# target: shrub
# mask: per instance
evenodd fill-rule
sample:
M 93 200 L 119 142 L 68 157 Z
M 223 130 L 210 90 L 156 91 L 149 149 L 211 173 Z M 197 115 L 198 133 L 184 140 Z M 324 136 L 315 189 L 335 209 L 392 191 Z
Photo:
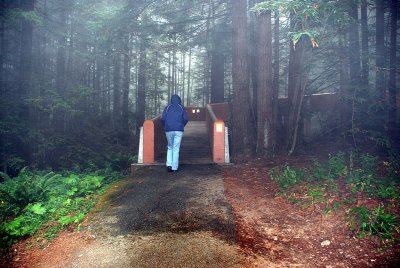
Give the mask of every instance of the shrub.
M 53 233 L 60 228 L 70 224 L 80 222 L 95 204 L 95 194 L 105 187 L 105 177 L 107 170 L 97 172 L 105 175 L 91 174 L 80 175 L 76 174 L 67 174 L 61 175 L 50 172 L 45 173 L 37 172 L 31 172 L 27 169 L 23 169 L 17 178 L 6 178 L 5 182 L 0 185 L 0 212 L 2 223 L 0 226 L 1 246 L 3 248 L 8 246 L 19 237 L 33 234 L 48 222 L 53 222 L 50 226 L 49 230 Z M 119 177 L 115 172 L 112 172 L 108 181 L 112 181 Z M 49 238 L 55 235 L 50 233 Z M 56 222 L 60 227 L 54 226 Z
M 34 174 L 24 167 L 17 178 L 7 178 L 4 182 L 0 184 L 0 216 L 3 221 L 6 216 L 13 216 L 19 213 L 29 204 L 44 201 L 46 201 L 51 193 L 55 189 L 57 184 L 60 180 L 61 176 L 52 172 L 47 173 L 43 175 Z
M 394 242 L 396 233 L 398 236 L 399 232 L 398 226 L 400 222 L 397 216 L 391 214 L 385 213 L 384 207 L 377 207 L 370 210 L 363 206 L 359 207 L 351 208 L 350 215 L 351 219 L 350 224 L 351 228 L 355 231 L 358 237 L 364 237 L 367 235 L 377 235 L 381 240 L 387 239 Z
M 340 152 L 337 155 L 333 156 L 329 156 L 328 165 L 328 180 L 333 180 L 347 175 L 348 171 L 348 167 L 346 163 L 345 154 L 346 153 Z
M 269 173 L 270 177 L 278 183 L 280 189 L 284 191 L 285 190 L 294 185 L 300 183 L 298 182 L 304 181 L 305 176 L 305 172 L 303 170 L 291 168 L 287 165 L 285 165 L 281 171 L 279 168 L 272 169 Z

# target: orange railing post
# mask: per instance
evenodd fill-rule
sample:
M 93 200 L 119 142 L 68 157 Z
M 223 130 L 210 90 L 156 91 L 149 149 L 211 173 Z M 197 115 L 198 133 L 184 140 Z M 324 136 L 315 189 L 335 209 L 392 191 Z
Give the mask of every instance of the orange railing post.
M 225 163 L 225 122 L 221 120 L 216 120 L 215 122 L 214 120 L 213 135 L 213 149 L 212 147 L 213 153 L 213 161 L 216 163 Z
M 210 141 L 212 152 L 213 162 L 220 164 L 225 163 L 229 163 L 229 145 L 227 139 L 227 128 L 225 125 L 225 120 L 228 120 L 229 116 L 229 106 L 223 102 L 218 104 L 208 104 L 207 107 L 206 120 L 207 122 Z
M 229 144 L 227 144 L 227 127 L 225 126 L 225 122 L 229 117 L 229 107 L 227 103 L 207 105 L 207 108 L 193 107 L 186 107 L 190 121 L 202 121 L 206 120 L 208 127 L 208 131 L 212 152 L 212 158 L 214 163 L 229 163 Z M 138 164 L 153 164 L 162 153 L 166 146 L 166 140 L 163 127 L 161 121 L 160 116 L 155 117 L 155 118 L 145 121 L 141 130 L 138 158 Z M 216 115 L 216 114 L 218 114 L 218 119 Z
M 143 125 L 143 163 L 146 164 L 154 163 L 155 158 L 154 151 L 154 129 L 155 131 L 154 125 L 154 121 L 152 120 L 145 120 L 144 124 Z

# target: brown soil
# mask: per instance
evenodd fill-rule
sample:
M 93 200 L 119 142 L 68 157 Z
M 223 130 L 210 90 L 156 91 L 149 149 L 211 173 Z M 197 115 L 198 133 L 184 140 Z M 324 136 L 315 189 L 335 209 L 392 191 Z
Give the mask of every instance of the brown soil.
M 225 194 L 232 208 L 236 229 L 236 237 L 237 245 L 227 243 L 208 231 L 200 231 L 184 233 L 156 233 L 150 236 L 132 235 L 123 235 L 101 239 L 94 236 L 90 229 L 86 228 L 80 232 L 70 231 L 62 232 L 50 245 L 45 244 L 40 248 L 34 238 L 19 242 L 14 248 L 14 258 L 12 263 L 2 264 L 7 267 L 115 267 L 116 263 L 125 267 L 136 267 L 140 264 L 151 265 L 146 267 L 313 267 L 400 267 L 400 248 L 398 244 L 393 247 L 382 249 L 379 241 L 374 238 L 357 239 L 347 225 L 345 212 L 340 210 L 325 214 L 317 203 L 305 208 L 297 204 L 292 204 L 286 197 L 276 196 L 277 186 L 267 175 L 271 165 L 264 164 L 259 161 L 241 165 L 229 166 L 223 169 Z M 360 197 L 358 203 L 367 205 L 375 202 L 366 197 Z M 109 261 L 96 266 L 96 262 L 100 257 Z M 129 258 L 119 257 L 122 250 Z M 304 165 L 304 163 L 289 163 L 293 165 Z
M 237 228 L 237 238 L 242 248 L 247 250 L 248 254 L 255 257 L 251 267 L 400 267 L 400 249 L 398 245 L 383 250 L 378 239 L 374 238 L 359 239 L 348 228 L 345 212 L 340 210 L 326 214 L 318 204 L 313 204 L 307 208 L 303 208 L 298 204 L 293 204 L 285 197 L 275 195 L 278 191 L 277 185 L 269 178 L 268 173 L 270 169 L 267 164 L 254 163 L 243 165 L 238 165 L 224 170 L 224 181 L 228 200 L 232 206 Z M 375 201 L 361 196 L 357 203 L 367 206 Z M 289 163 L 295 165 L 300 163 Z

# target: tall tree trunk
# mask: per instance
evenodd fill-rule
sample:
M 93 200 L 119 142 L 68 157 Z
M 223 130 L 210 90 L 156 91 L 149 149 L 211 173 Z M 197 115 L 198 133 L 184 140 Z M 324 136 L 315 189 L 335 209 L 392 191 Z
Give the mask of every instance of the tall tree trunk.
M 169 52 L 168 55 L 168 75 L 167 80 L 168 78 L 167 84 L 168 82 L 168 86 L 167 91 L 168 89 L 167 96 L 167 101 L 169 102 L 171 98 L 172 93 L 171 95 L 172 79 L 172 67 L 171 52 Z
M 6 88 L 6 84 L 4 72 L 5 58 L 6 52 L 6 48 L 5 27 L 5 22 L 2 18 L 0 21 L 0 97 L 1 95 L 3 99 L 4 97 L 5 90 Z M 4 0 L 0 0 L 0 7 L 1 11 L 6 9 L 6 5 Z
M 33 27 L 32 21 L 26 18 L 22 18 L 21 24 L 20 47 L 18 90 L 19 95 L 17 99 L 22 99 L 23 101 L 19 106 L 19 120 L 26 123 L 28 133 L 32 128 L 30 108 L 26 102 L 25 104 L 25 99 L 30 93 L 31 82 L 32 72 L 32 61 Z M 24 146 L 21 146 L 21 153 L 24 159 L 29 163 L 31 163 L 32 153 L 32 144 L 24 144 Z M 30 11 L 34 11 L 35 0 L 24 0 L 26 1 L 21 1 L 20 6 L 21 10 L 29 12 Z
M 376 92 L 382 97 L 380 98 L 385 98 L 384 76 L 385 60 L 385 55 L 384 34 L 385 30 L 384 23 L 384 2 L 381 0 L 375 0 L 376 10 L 376 67 L 376 77 L 375 84 Z
M 176 41 L 175 39 L 174 44 L 172 56 L 172 93 L 170 94 L 176 94 L 176 87 L 177 89 L 176 82 L 177 78 L 176 65 Z
M 361 41 L 362 47 L 362 83 L 364 87 L 368 86 L 369 80 L 369 52 L 368 35 L 369 35 L 368 31 L 368 27 L 367 6 L 367 0 L 362 0 L 361 3 L 361 33 L 362 37 Z
M 101 96 L 102 88 L 101 82 L 104 66 L 104 62 L 102 57 L 101 56 L 97 56 L 96 60 L 95 69 L 94 92 L 94 111 L 93 111 L 95 115 L 99 115 L 102 111 L 102 100 Z
M 273 122 L 273 96 L 272 73 L 272 43 L 271 20 L 271 11 L 265 11 L 258 15 L 258 54 L 258 64 L 259 69 L 257 83 L 258 87 L 257 94 L 257 140 L 256 151 L 259 156 L 267 155 L 272 156 L 272 128 L 275 124 Z
M 209 58 L 209 54 L 208 52 L 204 54 L 203 76 L 203 96 L 202 101 L 203 101 L 202 105 L 203 107 L 207 104 L 209 103 L 210 95 L 210 79 Z
M 182 74 L 181 78 L 182 82 L 182 88 L 181 93 L 182 91 L 181 95 L 182 103 L 183 104 L 185 103 L 184 99 L 185 101 L 185 68 L 186 60 L 186 56 L 185 52 L 182 52 Z
M 303 99 L 307 80 L 307 74 L 305 71 L 304 55 L 305 55 L 307 47 L 309 46 L 308 42 L 309 42 L 308 38 L 303 35 L 295 46 L 291 46 L 289 60 L 288 94 L 289 114 L 287 129 L 288 139 L 288 145 L 289 155 L 293 154 L 298 138 L 298 131 Z
M 251 101 L 253 110 L 252 113 L 253 113 L 255 122 L 258 123 L 257 117 L 258 115 L 257 111 L 258 109 L 257 90 L 258 92 L 258 65 L 259 55 L 257 54 L 258 50 L 257 46 L 259 41 L 257 40 L 259 31 L 257 22 L 256 21 L 256 14 L 252 11 L 249 16 L 249 32 L 248 36 L 249 40 L 248 46 L 249 44 L 248 52 L 249 50 L 249 67 L 250 77 L 249 75 L 250 83 Z M 248 3 L 250 7 L 254 6 L 257 3 L 262 1 L 260 0 L 249 0 Z M 257 143 L 256 146 L 257 148 Z
M 277 138 L 278 116 L 278 105 L 279 91 L 280 69 L 280 56 L 279 31 L 280 33 L 279 24 L 279 12 L 277 11 L 275 12 L 274 29 L 274 40 L 273 55 L 274 59 L 273 64 L 273 125 L 271 129 L 272 151 L 273 157 L 275 156 L 277 144 Z
M 350 84 L 353 90 L 359 90 L 361 82 L 361 75 L 360 52 L 359 36 L 358 17 L 358 0 L 350 0 L 351 4 L 349 14 L 352 20 L 350 24 L 349 35 L 349 50 L 350 72 Z
M 66 86 L 66 61 L 67 31 L 67 9 L 68 1 L 64 1 L 60 4 L 62 5 L 59 11 L 59 24 L 61 28 L 60 31 L 60 35 L 58 39 L 57 57 L 56 70 L 56 88 L 59 94 L 63 94 Z
M 224 58 L 223 49 L 221 45 L 222 41 L 222 35 L 216 31 L 214 27 L 212 50 L 211 55 L 211 103 L 220 103 L 224 101 Z
M 113 83 L 113 124 L 116 129 L 118 129 L 120 125 L 121 121 L 120 122 L 121 116 L 121 52 L 122 51 L 118 50 L 114 52 L 114 62 Z
M 139 67 L 138 74 L 137 105 L 137 112 L 136 110 L 137 118 L 137 124 L 138 130 L 143 124 L 145 119 L 146 97 L 146 90 L 145 92 L 146 87 L 146 83 L 147 63 L 147 56 L 146 45 L 144 41 L 142 40 L 140 44 L 139 53 Z
M 232 64 L 233 93 L 232 114 L 232 129 L 233 141 L 232 145 L 233 156 L 236 161 L 240 161 L 244 159 L 245 156 L 253 153 L 254 149 L 254 128 L 251 116 L 250 94 L 249 90 L 248 69 L 247 38 L 246 34 L 247 24 L 247 0 L 237 0 L 232 2 L 232 27 L 233 31 Z
M 105 111 L 107 114 L 107 115 L 111 116 L 111 64 L 110 53 L 109 51 L 106 55 L 106 88 L 105 101 Z
M 349 94 L 349 60 L 348 53 L 346 36 L 342 31 L 338 31 L 338 54 L 340 58 L 339 76 L 340 84 L 340 88 L 339 93 L 340 99 L 344 100 L 345 105 L 340 110 L 340 129 L 342 133 L 349 130 L 349 125 L 350 117 L 349 119 L 350 109 L 350 105 L 347 105 L 347 102 L 352 98 Z
M 305 85 L 307 78 L 307 74 L 305 71 L 304 55 L 309 45 L 309 39 L 304 34 L 295 45 L 291 39 L 290 44 L 289 60 L 288 73 L 288 84 L 287 88 L 288 100 L 288 117 L 286 127 L 287 146 L 289 153 L 289 155 L 293 153 L 297 143 L 299 122 L 300 114 L 302 106 L 302 102 L 304 95 Z M 290 17 L 290 29 L 292 32 L 297 31 L 300 26 L 294 19 L 293 14 Z
M 158 52 L 155 52 L 155 65 L 153 79 L 154 77 L 154 115 L 160 114 L 159 113 L 160 107 L 158 98 L 159 98 L 158 78 L 158 72 L 159 68 L 158 57 L 159 57 Z
M 397 61 L 397 57 L 396 53 L 397 49 L 397 36 L 398 4 L 398 0 L 391 0 L 390 12 L 391 14 L 391 26 L 390 31 L 391 29 L 390 40 L 390 63 L 389 86 L 389 113 L 388 124 L 389 130 L 391 137 L 395 139 L 399 139 L 398 134 L 396 130 L 397 116 L 397 107 L 396 102 L 397 92 L 396 83 Z
M 186 106 L 190 106 L 191 102 L 190 103 L 191 97 L 191 69 L 192 55 L 192 51 L 190 47 L 189 49 L 189 58 L 188 73 L 187 92 L 187 102 Z
M 33 26 L 32 21 L 26 18 L 22 18 L 21 25 L 21 35 L 20 39 L 21 43 L 20 50 L 19 75 L 19 92 L 23 95 L 27 94 L 30 87 L 31 78 L 32 72 L 32 46 L 33 30 Z M 25 0 L 20 2 L 20 6 L 21 10 L 28 12 L 34 10 L 34 6 L 35 2 L 34 0 Z
M 130 60 L 129 41 L 129 37 L 126 37 L 124 49 L 123 69 L 124 71 L 123 80 L 123 84 L 122 88 L 123 92 L 122 107 L 122 126 L 125 145 L 129 145 L 130 136 L 129 125 L 129 98 L 130 76 Z

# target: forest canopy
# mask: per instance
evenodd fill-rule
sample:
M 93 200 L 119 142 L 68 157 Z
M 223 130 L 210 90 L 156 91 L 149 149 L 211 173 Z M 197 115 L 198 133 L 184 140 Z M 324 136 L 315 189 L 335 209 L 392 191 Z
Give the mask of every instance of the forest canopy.
M 179 94 L 185 106 L 204 107 L 207 103 L 231 102 L 232 117 L 230 121 L 232 154 L 237 160 L 253 154 L 272 157 L 280 152 L 292 154 L 299 146 L 312 142 L 340 140 L 356 149 L 367 142 L 386 150 L 395 147 L 399 137 L 397 47 L 398 5 L 396 0 L 300 0 L 284 1 L 164 0 L 115 0 L 86 1 L 28 0 L 21 1 L 1 0 L 0 67 L 1 94 L 0 107 L 1 171 L 15 176 L 22 167 L 62 169 L 110 166 L 115 169 L 122 169 L 135 159 L 138 143 L 138 131 L 144 120 L 159 115 L 173 93 Z M 334 92 L 338 100 L 335 108 L 312 111 L 305 108 L 306 95 Z M 311 140 L 304 133 L 305 118 L 318 127 Z

